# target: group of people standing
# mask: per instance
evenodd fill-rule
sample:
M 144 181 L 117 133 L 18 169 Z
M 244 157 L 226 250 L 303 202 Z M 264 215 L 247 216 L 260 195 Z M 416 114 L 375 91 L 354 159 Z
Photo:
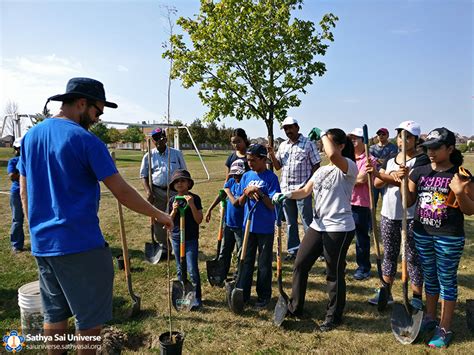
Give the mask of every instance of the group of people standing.
M 276 153 L 271 146 L 249 143 L 245 130 L 236 129 L 231 140 L 235 150 L 226 162 L 227 172 L 224 191 L 215 201 L 228 198 L 223 248 L 221 253 L 227 272 L 230 268 L 233 245 L 241 250 L 243 229 L 250 212 L 254 211 L 239 285 L 244 291 L 244 302 L 250 302 L 255 260 L 258 260 L 255 307 L 268 307 L 271 297 L 275 205 L 282 204 L 288 229 L 287 260 L 295 260 L 289 313 L 295 317 L 303 314 L 309 272 L 318 257 L 325 256 L 328 299 L 325 321 L 320 326 L 320 331 L 330 331 L 342 323 L 346 297 L 345 269 L 347 251 L 355 235 L 357 267 L 354 278 L 360 281 L 370 277 L 370 242 L 368 229 L 378 227 L 371 225 L 367 181 L 373 175 L 375 187 L 383 192 L 381 226 L 384 249 L 383 273 L 387 284 L 393 284 L 400 246 L 401 180 L 408 177 L 409 222 L 408 259 L 415 307 L 424 307 L 421 298 L 423 282 L 425 286 L 427 316 L 422 323 L 427 330 L 436 330 L 428 345 L 435 347 L 446 347 L 452 338 L 451 323 L 457 296 L 457 268 L 464 244 L 463 214 L 474 214 L 474 184 L 458 172 L 463 160 L 455 145 L 455 135 L 445 127 L 431 130 L 423 144 L 419 145 L 421 129 L 414 121 L 404 121 L 396 128 L 398 149 L 402 144 L 401 131 L 406 131 L 407 163 L 403 163 L 399 152 L 388 145 L 388 129 L 378 129 L 379 142 L 369 157 L 365 156 L 361 129 L 355 129 L 348 135 L 340 129 L 313 130 L 312 138 L 320 141 L 329 165 L 320 166 L 321 158 L 314 142 L 300 134 L 298 121 L 289 117 L 281 123 L 287 137 Z M 101 180 L 123 206 L 153 218 L 159 224 L 154 231 L 165 248 L 167 241 L 162 226 L 171 231 L 171 243 L 176 259 L 178 278 L 182 273 L 179 261 L 179 232 L 176 196 L 184 196 L 190 208 L 186 210 L 186 260 L 196 291 L 195 309 L 202 307 L 200 280 L 197 260 L 199 245 L 199 225 L 204 219 L 200 197 L 190 192 L 195 184 L 180 152 L 167 147 L 165 130 L 157 129 L 151 133 L 156 147 L 151 153 L 152 185 L 148 179 L 147 156 L 143 160 L 140 172 L 146 196 L 146 200 L 122 178 L 104 144 L 87 129 L 100 118 L 105 107 L 116 108 L 116 104 L 106 100 L 102 83 L 90 78 L 73 78 L 68 82 L 65 94 L 52 96 L 47 101 L 62 101 L 61 112 L 30 129 L 22 141 L 17 169 L 23 210 L 29 221 L 32 253 L 38 264 L 41 296 L 43 301 L 45 335 L 53 335 L 66 328 L 68 317 L 75 316 L 77 331 L 84 335 L 96 335 L 112 315 L 113 270 L 111 253 L 99 227 L 98 212 Z M 298 214 L 306 232 L 302 241 L 298 238 Z M 267 167 L 268 158 L 281 173 L 281 179 Z M 442 303 L 440 320 L 436 317 L 439 296 Z M 215 202 L 204 217 L 209 222 Z M 167 189 L 172 190 L 169 202 L 165 197 Z M 450 193 L 456 203 L 448 203 Z
M 275 153 L 271 146 L 265 147 L 257 144 L 246 147 L 240 147 L 232 156 L 248 162 L 251 171 L 241 177 L 242 169 L 235 175 L 232 165 L 228 171 L 228 181 L 238 176 L 231 192 L 226 181 L 225 190 L 234 211 L 238 200 L 244 212 L 240 225 L 243 229 L 247 214 L 253 203 L 261 202 L 251 227 L 256 248 L 249 249 L 244 259 L 244 300 L 249 301 L 255 258 L 258 250 L 257 296 L 256 307 L 265 307 L 269 302 L 271 279 L 269 250 L 272 244 L 275 213 L 268 200 L 272 200 L 274 204 L 282 203 L 287 223 L 287 260 L 294 260 L 292 290 L 289 307 L 289 315 L 298 317 L 303 314 L 309 272 L 317 259 L 323 255 L 326 265 L 327 290 L 329 299 L 324 322 L 320 326 L 320 331 L 330 331 L 342 323 L 346 297 L 346 257 L 348 249 L 355 235 L 357 268 L 353 276 L 354 280 L 365 280 L 371 276 L 369 229 L 379 227 L 371 225 L 371 210 L 368 179 L 373 178 L 375 196 L 381 193 L 382 203 L 380 227 L 384 250 L 382 270 L 385 283 L 391 287 L 395 278 L 400 251 L 403 207 L 401 188 L 403 179 L 408 178 L 407 204 L 408 228 L 406 250 L 408 269 L 413 291 L 412 306 L 417 309 L 427 308 L 421 331 L 429 337 L 428 346 L 437 348 L 448 347 L 453 335 L 451 327 L 457 295 L 457 270 L 465 240 L 463 214 L 474 214 L 474 186 L 470 177 L 459 173 L 463 158 L 456 145 L 454 133 L 443 127 L 432 130 L 423 142 L 419 123 L 404 120 L 396 129 L 396 145 L 389 142 L 389 130 L 383 127 L 377 131 L 378 142 L 371 146 L 370 153 L 366 156 L 362 128 L 356 128 L 348 134 L 337 128 L 325 132 L 318 129 L 313 130 L 312 138 L 319 140 L 329 161 L 328 165 L 320 167 L 321 159 L 314 143 L 300 134 L 298 122 L 293 118 L 286 118 L 281 125 L 288 138 Z M 262 166 L 267 156 L 277 170 L 282 170 L 280 183 L 269 189 L 268 181 L 274 181 L 275 176 Z M 298 236 L 298 213 L 306 233 L 301 243 Z M 233 225 L 235 243 L 240 253 L 241 231 L 236 233 Z M 406 137 L 406 150 L 402 152 L 402 131 Z M 441 296 L 441 316 L 437 318 L 437 305 Z M 257 233 L 265 228 L 264 224 L 269 224 L 264 237 Z M 369 303 L 378 304 L 378 291 Z M 423 283 L 425 287 L 426 307 L 422 300 Z M 261 166 L 255 167 L 256 157 L 262 159 Z M 214 203 L 206 215 L 209 220 Z M 238 191 L 234 188 L 236 183 L 241 185 Z M 389 293 L 389 303 L 394 301 Z M 228 252 L 225 257 L 229 265 Z M 248 207 L 244 202 L 250 199 Z

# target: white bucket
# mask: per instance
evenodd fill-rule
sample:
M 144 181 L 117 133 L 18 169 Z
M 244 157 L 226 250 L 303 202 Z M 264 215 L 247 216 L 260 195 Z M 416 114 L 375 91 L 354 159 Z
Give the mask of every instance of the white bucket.
M 21 326 L 23 334 L 41 334 L 43 330 L 43 311 L 41 299 L 39 281 L 34 281 L 20 287 L 18 291 L 18 304 L 20 308 L 21 318 Z

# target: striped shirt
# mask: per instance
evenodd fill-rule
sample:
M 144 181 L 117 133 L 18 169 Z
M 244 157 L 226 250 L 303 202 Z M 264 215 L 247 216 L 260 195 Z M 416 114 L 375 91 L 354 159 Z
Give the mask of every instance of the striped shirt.
M 320 156 L 315 144 L 312 141 L 300 134 L 297 141 L 294 143 L 287 140 L 281 143 L 276 154 L 276 157 L 282 167 L 281 178 L 280 184 L 282 192 L 294 191 L 301 187 L 312 175 L 312 170 L 315 165 L 321 162 Z
M 162 154 L 155 148 L 151 150 L 152 166 L 152 184 L 162 188 L 167 188 L 168 183 L 170 180 L 168 177 L 168 147 Z M 170 166 L 169 177 L 170 179 L 175 169 L 186 169 L 186 165 L 181 151 L 169 147 L 170 155 Z M 140 170 L 140 178 L 148 178 L 148 152 L 143 157 Z

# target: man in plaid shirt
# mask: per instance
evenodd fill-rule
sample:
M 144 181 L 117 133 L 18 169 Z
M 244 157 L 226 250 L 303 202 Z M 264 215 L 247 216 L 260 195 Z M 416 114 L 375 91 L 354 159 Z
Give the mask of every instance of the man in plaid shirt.
M 280 186 L 281 186 L 282 193 L 294 191 L 304 186 L 313 173 L 319 168 L 321 159 L 318 150 L 313 142 L 299 133 L 299 128 L 298 121 L 291 117 L 287 117 L 282 123 L 282 128 L 289 139 L 281 143 L 276 154 L 272 147 L 268 147 L 268 151 L 273 164 L 276 170 L 282 169 Z M 287 237 L 288 235 L 287 250 L 288 254 L 284 260 L 294 260 L 300 244 L 298 232 L 298 214 L 300 215 L 303 225 L 305 231 L 311 223 L 313 218 L 312 213 L 312 195 L 300 200 L 287 199 L 284 203 L 284 212 L 287 223 Z

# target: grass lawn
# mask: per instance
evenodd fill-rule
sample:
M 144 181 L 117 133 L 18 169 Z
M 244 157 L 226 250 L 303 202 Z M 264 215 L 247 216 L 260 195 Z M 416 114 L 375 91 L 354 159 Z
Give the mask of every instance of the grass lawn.
M 374 277 L 367 281 L 355 281 L 350 278 L 355 269 L 355 243 L 349 248 L 347 271 L 347 301 L 344 324 L 336 330 L 323 334 L 315 331 L 317 324 L 323 320 L 327 298 L 325 291 L 324 263 L 317 262 L 310 275 L 305 306 L 307 317 L 298 321 L 289 320 L 279 329 L 272 324 L 273 309 L 278 293 L 275 276 L 273 286 L 273 301 L 270 309 L 262 311 L 247 309 L 241 317 L 235 315 L 226 307 L 224 289 L 212 288 L 207 281 L 205 260 L 214 258 L 218 223 L 218 213 L 216 209 L 210 224 L 203 223 L 200 228 L 200 268 L 203 291 L 204 309 L 198 312 L 182 313 L 172 311 L 173 329 L 185 332 L 184 352 L 189 353 L 220 353 L 224 352 L 247 353 L 305 353 L 310 352 L 333 353 L 430 353 L 430 349 L 424 344 L 405 346 L 398 343 L 393 336 L 390 327 L 390 310 L 380 313 L 366 302 L 380 282 Z M 142 298 L 142 312 L 137 318 L 127 319 L 126 314 L 131 305 L 123 272 L 116 270 L 114 290 L 114 318 L 110 323 L 128 334 L 125 352 L 158 352 L 158 335 L 168 330 L 167 289 L 167 274 L 166 263 L 151 265 L 143 260 L 144 243 L 150 239 L 148 218 L 124 209 L 126 232 L 132 260 L 132 273 L 134 290 Z M 20 328 L 20 314 L 17 302 L 17 290 L 21 285 L 37 279 L 36 263 L 28 252 L 13 256 L 9 250 L 10 209 L 7 194 L 1 193 L 0 201 L 0 328 L 6 330 Z M 474 243 L 471 238 L 474 233 L 474 218 L 468 217 L 465 223 L 467 237 L 464 254 L 459 267 L 459 298 L 453 328 L 456 337 L 446 353 L 473 353 L 473 335 L 467 330 L 465 315 L 465 300 L 474 298 Z M 211 175 L 211 181 L 206 181 L 206 175 L 196 155 L 190 152 L 185 155 L 188 166 L 196 182 L 193 192 L 201 196 L 205 212 L 224 181 L 224 163 L 227 152 L 205 152 L 204 159 Z M 101 228 L 115 255 L 121 253 L 116 201 L 103 187 L 100 212 Z M 119 170 L 130 183 L 142 193 L 141 182 L 137 177 L 142 153 L 131 151 L 117 151 Z M 5 163 L 0 163 L 0 191 L 7 192 L 9 185 Z M 292 267 L 291 263 L 283 263 L 285 291 L 290 292 Z M 468 155 L 464 166 L 474 172 L 474 155 Z M 401 300 L 401 285 L 398 281 L 394 286 L 394 300 Z M 0 149 L 0 160 L 7 159 L 10 149 Z M 172 261 L 172 278 L 175 267 Z

